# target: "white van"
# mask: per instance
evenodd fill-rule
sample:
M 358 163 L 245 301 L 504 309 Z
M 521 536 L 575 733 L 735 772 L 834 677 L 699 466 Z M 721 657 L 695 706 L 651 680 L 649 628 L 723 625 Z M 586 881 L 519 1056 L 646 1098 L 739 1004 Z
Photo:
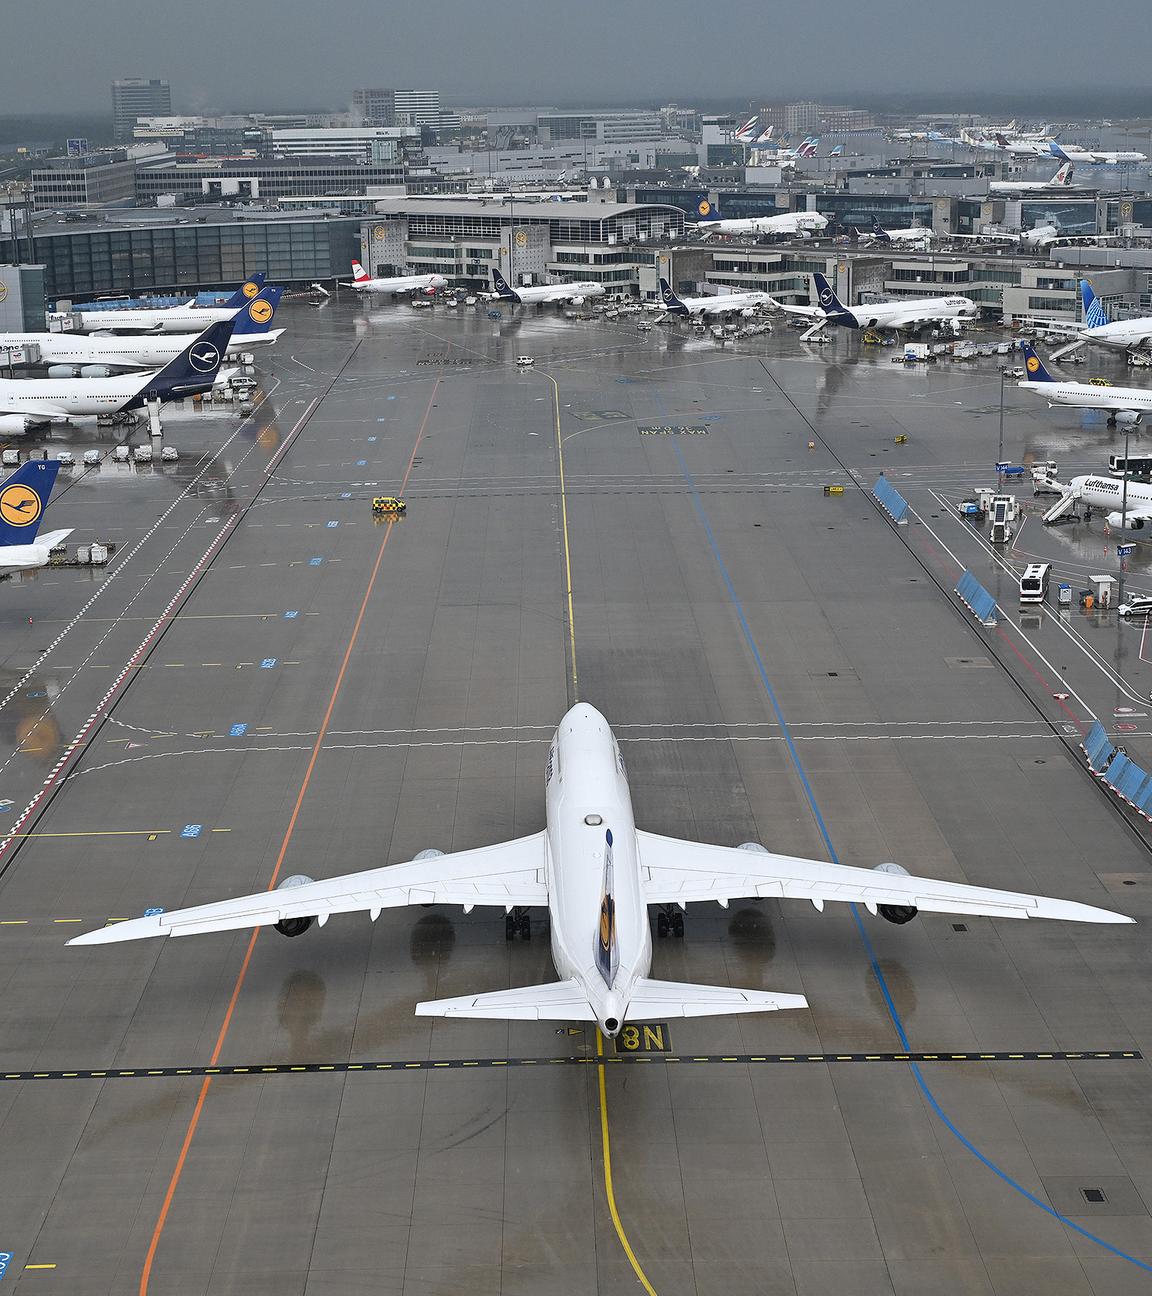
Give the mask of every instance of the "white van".
M 1051 572 L 1051 563 L 1030 564 L 1020 578 L 1020 587 L 1019 602 L 1024 603 L 1042 603 L 1046 601 Z

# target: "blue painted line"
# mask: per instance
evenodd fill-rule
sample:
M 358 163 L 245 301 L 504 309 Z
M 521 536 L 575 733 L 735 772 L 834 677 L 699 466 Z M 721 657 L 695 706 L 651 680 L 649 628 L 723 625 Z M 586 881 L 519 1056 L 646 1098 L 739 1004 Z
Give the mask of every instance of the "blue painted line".
M 365 459 L 361 459 L 356 461 L 356 466 L 365 466 L 369 462 Z
M 351 492 L 342 492 L 339 497 L 341 499 L 349 499 L 353 496 Z
M 230 736 L 245 736 L 248 727 L 247 723 L 235 723 L 230 728 Z
M 274 657 L 270 658 L 262 659 L 261 666 L 262 669 L 269 669 L 274 668 L 277 664 L 278 659 Z
M 201 833 L 203 825 L 199 824 L 189 824 L 184 826 L 180 834 L 182 838 L 191 839 L 198 838 Z
M 768 676 L 758 647 L 716 540 L 695 483 L 679 443 L 674 441 L 673 446 L 696 511 L 736 613 L 746 642 L 752 654 L 760 678 L 778 722 L 793 764 L 832 862 L 840 862 L 776 695 Z M 1009 1187 L 1053 1218 L 1103 1249 L 1148 1273 L 1152 1273 L 1152 1265 L 1114 1246 L 1057 1211 L 1013 1178 L 982 1152 L 949 1118 L 915 1062 L 908 1062 L 918 1087 L 946 1129 L 983 1165 Z M 850 909 L 891 1020 L 904 1051 L 912 1051 L 905 1028 L 861 917 L 858 904 L 851 904 Z
M 314 567 L 322 564 L 323 558 L 321 557 L 314 557 L 309 560 L 309 565 Z
M 7 1268 L 13 1257 L 13 1253 L 4 1252 L 0 1252 L 0 1278 L 7 1272 Z
M 283 615 L 284 619 L 297 619 L 299 615 L 299 610 L 288 610 Z
M 327 529 L 333 529 L 339 526 L 339 522 L 336 520 L 329 520 L 326 524 Z

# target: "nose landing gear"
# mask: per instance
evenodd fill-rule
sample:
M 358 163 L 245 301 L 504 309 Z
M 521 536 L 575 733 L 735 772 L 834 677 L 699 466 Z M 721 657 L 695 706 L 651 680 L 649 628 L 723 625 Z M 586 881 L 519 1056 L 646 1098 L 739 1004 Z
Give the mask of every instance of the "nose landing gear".
M 527 907 L 517 906 L 505 918 L 505 937 L 507 941 L 513 941 L 518 934 L 523 940 L 529 940 L 531 936 L 531 919 Z
M 678 906 L 670 904 L 660 906 L 656 916 L 656 929 L 658 938 L 664 938 L 670 935 L 682 938 L 684 934 L 684 913 Z

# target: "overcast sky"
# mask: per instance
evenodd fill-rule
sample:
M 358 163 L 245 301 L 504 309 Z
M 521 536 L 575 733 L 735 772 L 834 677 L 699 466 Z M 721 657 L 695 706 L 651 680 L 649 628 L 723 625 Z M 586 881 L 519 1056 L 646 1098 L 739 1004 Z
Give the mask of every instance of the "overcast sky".
M 820 97 L 827 101 L 864 93 L 939 90 L 942 109 L 953 91 L 1026 91 L 1140 88 L 1152 83 L 1152 27 L 1147 0 L 1050 0 L 1019 6 L 996 0 L 550 0 L 203 0 L 168 6 L 149 0 L 55 0 L 51 5 L 5 5 L 0 113 L 102 111 L 109 103 L 109 84 L 115 76 L 164 76 L 172 82 L 175 111 L 202 112 L 348 105 L 352 88 L 360 85 L 441 89 L 445 104 L 732 100 Z

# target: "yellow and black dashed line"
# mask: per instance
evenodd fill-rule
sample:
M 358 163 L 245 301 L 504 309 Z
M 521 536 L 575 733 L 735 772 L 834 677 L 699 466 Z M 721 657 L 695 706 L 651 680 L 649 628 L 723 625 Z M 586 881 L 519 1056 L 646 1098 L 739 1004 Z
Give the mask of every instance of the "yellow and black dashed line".
M 1135 1050 L 1086 1050 L 1080 1051 L 844 1053 L 692 1055 L 657 1054 L 581 1055 L 522 1058 L 428 1059 L 388 1061 L 135 1068 L 121 1068 L 0 1072 L 0 1080 L 12 1081 L 117 1079 L 337 1074 L 527 1067 L 666 1064 L 775 1064 L 850 1063 L 1036 1061 L 1142 1061 L 1142 1053 Z

